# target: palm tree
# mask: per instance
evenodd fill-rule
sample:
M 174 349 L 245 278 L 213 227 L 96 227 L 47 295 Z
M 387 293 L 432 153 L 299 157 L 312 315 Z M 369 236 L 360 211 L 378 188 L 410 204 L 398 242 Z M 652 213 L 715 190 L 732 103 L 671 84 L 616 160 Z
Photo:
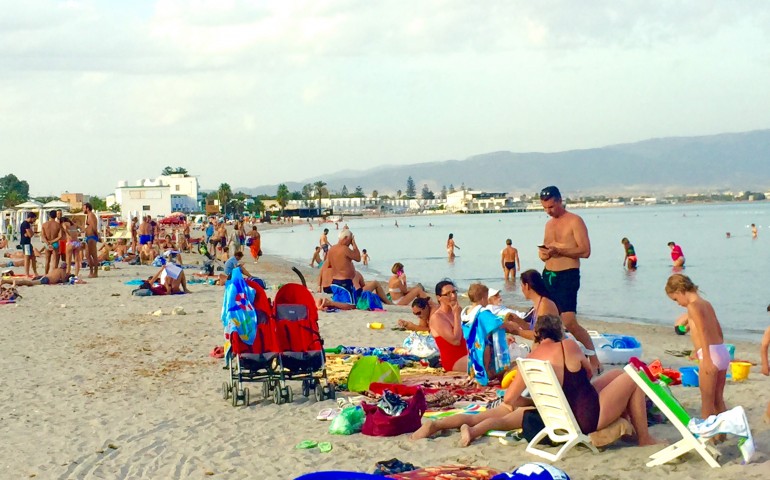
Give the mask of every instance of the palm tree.
M 318 207 L 320 210 L 321 206 L 321 201 L 322 195 L 325 189 L 323 188 L 327 185 L 326 182 L 321 181 L 318 181 L 314 182 L 313 186 L 318 196 Z
M 276 195 L 276 199 L 282 210 L 282 215 L 291 194 L 288 188 L 285 184 L 279 184 Z
M 228 183 L 224 183 L 220 185 L 220 186 L 217 192 L 220 204 L 220 208 L 224 207 L 225 209 L 224 213 L 226 214 L 226 206 L 229 200 L 233 197 L 231 188 Z

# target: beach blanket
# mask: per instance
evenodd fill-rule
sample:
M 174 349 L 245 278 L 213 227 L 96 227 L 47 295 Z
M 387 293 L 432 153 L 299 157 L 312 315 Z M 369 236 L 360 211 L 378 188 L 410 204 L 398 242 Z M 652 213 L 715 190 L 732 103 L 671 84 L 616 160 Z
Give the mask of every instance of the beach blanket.
M 252 345 L 256 335 L 256 322 L 257 318 L 253 303 L 256 294 L 255 290 L 247 285 L 241 273 L 240 269 L 234 269 L 231 278 L 226 284 L 221 315 L 221 319 L 223 323 L 225 335 L 231 335 L 235 332 L 245 344 Z
M 468 350 L 468 367 L 469 373 L 480 385 L 484 386 L 488 384 L 489 380 L 484 361 L 484 354 L 487 346 L 491 344 L 493 353 L 492 364 L 495 373 L 500 373 L 507 369 L 511 362 L 505 335 L 502 319 L 479 305 L 472 307 L 465 307 L 461 314 L 463 332 Z

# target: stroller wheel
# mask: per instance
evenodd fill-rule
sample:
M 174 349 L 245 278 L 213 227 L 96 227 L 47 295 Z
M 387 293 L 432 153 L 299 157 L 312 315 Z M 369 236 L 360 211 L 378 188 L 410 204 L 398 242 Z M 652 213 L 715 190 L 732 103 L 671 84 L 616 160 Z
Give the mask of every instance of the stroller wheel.
M 291 386 L 286 386 L 285 389 L 285 399 L 287 403 L 292 403 L 293 401 L 293 392 Z
M 302 395 L 305 397 L 309 397 L 310 393 L 310 385 L 308 380 L 303 380 L 302 383 Z
M 231 386 L 226 382 L 223 382 L 222 391 L 223 399 L 225 400 L 229 399 L 230 394 L 231 390 Z
M 235 387 L 232 392 L 232 406 L 235 407 L 238 405 L 239 395 L 238 391 Z
M 336 391 L 333 385 L 329 384 L 327 384 L 324 388 L 325 395 L 327 399 L 332 399 L 333 401 L 336 397 Z
M 283 403 L 283 397 L 281 393 L 282 389 L 278 388 L 274 388 L 273 391 L 273 399 L 275 404 L 280 405 Z
M 243 393 L 243 397 L 244 405 L 246 408 L 249 404 L 250 397 L 249 390 L 248 388 L 244 388 Z
M 325 395 L 322 386 L 318 383 L 317 382 L 314 388 L 314 392 L 315 400 L 318 402 L 323 401 Z
M 262 382 L 262 393 L 263 399 L 268 399 L 270 396 L 269 380 L 264 382 Z

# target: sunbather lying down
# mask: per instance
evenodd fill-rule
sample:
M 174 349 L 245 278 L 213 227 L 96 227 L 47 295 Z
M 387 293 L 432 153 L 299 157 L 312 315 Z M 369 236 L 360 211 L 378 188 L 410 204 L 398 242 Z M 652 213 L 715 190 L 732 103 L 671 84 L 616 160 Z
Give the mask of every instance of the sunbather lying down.
M 48 285 L 52 285 L 66 283 L 71 278 L 75 276 L 71 274 L 67 276 L 65 269 L 65 264 L 61 264 L 58 268 L 54 268 L 47 275 L 36 277 L 32 279 L 27 279 L 5 278 L 0 281 L 3 284 L 11 284 L 15 286 L 27 286 Z
M 591 370 L 590 364 L 575 341 L 564 338 L 561 319 L 554 315 L 544 315 L 537 318 L 534 330 L 537 346 L 527 357 L 548 361 L 552 366 L 564 389 L 565 395 L 584 434 L 589 434 L 607 427 L 624 415 L 628 415 L 635 430 L 638 445 L 649 445 L 659 442 L 649 434 L 644 393 L 624 371 L 618 370 L 610 371 L 590 382 Z M 481 413 L 472 415 L 455 415 L 426 423 L 412 435 L 412 439 L 426 438 L 444 429 L 461 428 L 461 445 L 466 446 L 490 430 L 514 430 L 522 427 L 524 411 L 534 408 L 530 400 L 522 397 L 525 385 L 521 375 L 517 375 L 507 390 L 500 405 Z

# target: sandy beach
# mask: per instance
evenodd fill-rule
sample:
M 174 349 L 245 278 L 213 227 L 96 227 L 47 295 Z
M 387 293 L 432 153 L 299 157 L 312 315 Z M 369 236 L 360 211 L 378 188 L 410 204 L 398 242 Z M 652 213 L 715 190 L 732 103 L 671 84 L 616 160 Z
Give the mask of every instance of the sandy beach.
M 525 446 L 502 446 L 496 439 L 482 438 L 467 448 L 458 447 L 459 433 L 425 441 L 411 442 L 406 435 L 392 438 L 329 435 L 329 423 L 315 420 L 319 410 L 337 405 L 329 400 L 319 403 L 296 394 L 294 403 L 279 406 L 259 398 L 257 386 L 251 388 L 251 404 L 247 407 L 233 407 L 221 397 L 221 384 L 227 379 L 222 360 L 208 357 L 213 347 L 222 344 L 221 306 L 224 287 L 192 284 L 193 295 L 134 298 L 126 281 L 151 275 L 156 268 L 120 264 L 84 285 L 19 287 L 22 298 L 17 304 L 0 306 L 1 384 L 0 388 L 0 478 L 88 479 L 231 478 L 291 478 L 306 472 L 336 469 L 372 472 L 375 462 L 395 458 L 421 466 L 463 463 L 509 470 L 537 458 L 525 453 Z M 770 426 L 761 420 L 770 395 L 770 381 L 755 365 L 747 382 L 726 384 L 725 396 L 729 406 L 742 405 L 746 410 L 758 448 L 752 465 L 743 465 L 733 437 L 720 446 L 722 469 L 712 470 L 696 454 L 688 454 L 685 459 L 654 468 L 644 467 L 650 455 L 661 447 L 635 447 L 619 442 L 595 456 L 583 449 L 572 450 L 558 465 L 574 479 L 649 479 L 651 475 L 680 479 L 765 479 L 770 471 Z M 383 312 L 352 312 L 320 313 L 321 331 L 327 346 L 346 345 L 381 346 L 401 345 L 406 333 L 392 330 L 398 318 L 411 318 L 409 307 L 395 307 Z M 666 367 L 681 367 L 691 362 L 663 352 L 692 348 L 689 337 L 677 337 L 671 329 L 638 325 L 605 324 L 582 319 L 593 330 L 634 335 L 643 343 L 645 360 L 661 359 Z M 288 262 L 265 255 L 257 266 L 250 264 L 246 267 L 272 286 L 297 280 Z M 700 409 L 699 393 L 696 388 L 673 387 L 676 395 L 692 414 Z M 736 357 L 759 363 L 758 344 L 735 342 Z M 332 442 L 331 453 L 293 448 L 305 439 Z M 652 426 L 652 434 L 673 444 L 679 434 L 670 424 Z M 365 324 L 375 321 L 386 324 L 383 330 L 369 330 Z M 300 265 L 309 280 L 318 271 Z M 186 315 L 170 315 L 174 307 L 183 307 Z M 201 259 L 196 255 L 184 256 L 188 264 Z

